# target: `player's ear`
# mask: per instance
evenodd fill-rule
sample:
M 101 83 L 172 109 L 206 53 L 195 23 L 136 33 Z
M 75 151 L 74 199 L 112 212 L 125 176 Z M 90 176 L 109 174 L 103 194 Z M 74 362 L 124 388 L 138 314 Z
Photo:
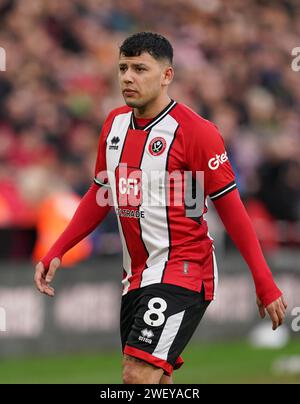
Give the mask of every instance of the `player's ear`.
M 174 75 L 174 70 L 172 66 L 168 65 L 164 67 L 163 73 L 162 84 L 164 85 L 168 85 L 172 82 Z

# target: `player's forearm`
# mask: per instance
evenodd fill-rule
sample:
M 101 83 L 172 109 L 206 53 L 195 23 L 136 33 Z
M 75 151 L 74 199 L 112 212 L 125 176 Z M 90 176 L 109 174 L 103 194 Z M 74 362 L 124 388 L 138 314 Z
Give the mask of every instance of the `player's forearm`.
M 247 263 L 252 273 L 256 289 L 256 293 L 264 305 L 266 306 L 281 296 L 281 292 L 277 287 L 273 279 L 272 274 L 268 266 L 264 257 L 253 226 L 239 195 L 238 191 L 235 190 L 214 202 L 216 209 L 229 235 L 236 245 Z
M 96 199 L 97 193 L 99 189 L 99 185 L 94 184 L 93 183 L 82 199 L 73 217 L 67 227 L 54 244 L 49 251 L 41 260 L 47 269 L 53 257 L 57 257 L 61 259 L 64 254 L 94 230 L 102 221 L 110 210 L 110 205 L 103 206 L 99 206 Z

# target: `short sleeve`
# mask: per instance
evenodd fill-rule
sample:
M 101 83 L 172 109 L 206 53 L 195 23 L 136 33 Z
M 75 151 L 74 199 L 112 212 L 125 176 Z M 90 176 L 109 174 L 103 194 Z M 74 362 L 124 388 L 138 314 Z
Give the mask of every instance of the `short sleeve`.
M 192 132 L 189 141 L 189 145 L 186 149 L 187 156 L 186 156 L 189 169 L 194 173 L 197 171 L 202 171 L 204 178 L 204 191 L 205 197 L 209 196 L 212 200 L 216 200 L 236 188 L 235 176 L 229 160 L 223 139 L 216 126 L 209 121 L 205 121 L 203 124 L 199 124 Z

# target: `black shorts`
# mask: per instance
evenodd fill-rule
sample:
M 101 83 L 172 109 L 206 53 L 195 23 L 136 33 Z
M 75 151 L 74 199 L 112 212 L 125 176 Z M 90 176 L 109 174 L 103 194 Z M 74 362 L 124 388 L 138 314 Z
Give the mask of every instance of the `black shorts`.
M 122 298 L 120 322 L 120 326 L 122 346 L 123 353 L 143 360 L 163 369 L 167 375 L 171 375 L 173 370 L 178 368 L 184 363 L 180 355 L 191 338 L 202 318 L 210 302 L 204 300 L 204 287 L 202 286 L 201 294 L 175 285 L 167 284 L 153 284 L 127 293 Z

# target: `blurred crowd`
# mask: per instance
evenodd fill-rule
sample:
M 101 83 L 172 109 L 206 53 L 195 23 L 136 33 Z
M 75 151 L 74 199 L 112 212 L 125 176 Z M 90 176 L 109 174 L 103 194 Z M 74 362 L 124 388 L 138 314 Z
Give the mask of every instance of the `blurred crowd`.
M 0 0 L 0 46 L 6 50 L 6 71 L 0 73 L 0 256 L 19 258 L 42 253 L 43 248 L 37 250 L 37 242 L 43 242 L 43 217 L 56 214 L 62 224 L 67 219 L 92 181 L 99 131 L 108 111 L 123 104 L 119 91 L 117 79 L 118 48 L 126 36 L 137 31 L 156 31 L 166 36 L 174 46 L 175 80 L 170 89 L 172 98 L 185 103 L 218 126 L 224 137 L 233 167 L 236 172 L 239 189 L 264 247 L 270 251 L 275 250 L 280 246 L 299 247 L 300 193 L 300 73 L 292 70 L 292 49 L 300 45 L 300 0 L 253 0 L 247 3 L 241 0 L 87 0 Z M 120 245 L 113 213 L 92 237 L 83 254 L 120 252 Z M 57 221 L 50 219 L 49 226 Z

